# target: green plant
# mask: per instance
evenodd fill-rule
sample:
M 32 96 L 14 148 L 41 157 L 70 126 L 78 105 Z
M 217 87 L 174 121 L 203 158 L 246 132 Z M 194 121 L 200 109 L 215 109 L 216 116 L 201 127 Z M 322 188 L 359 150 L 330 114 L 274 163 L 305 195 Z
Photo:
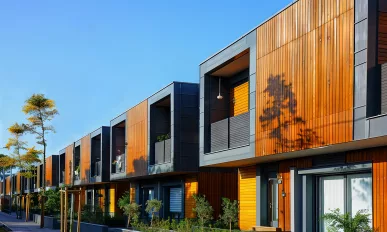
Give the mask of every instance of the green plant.
M 129 227 L 132 220 L 135 222 L 137 222 L 139 217 L 140 212 L 140 208 L 141 206 L 134 202 L 128 204 L 123 207 L 124 215 L 128 216 L 127 225 L 127 227 Z
M 104 219 L 102 210 L 99 205 L 92 206 L 94 205 L 84 205 L 82 208 L 81 212 L 81 216 L 82 222 L 92 223 L 97 224 L 104 224 Z
M 48 215 L 52 215 L 60 210 L 60 193 L 58 189 L 53 190 L 51 189 L 44 192 L 41 192 L 41 197 L 45 198 L 46 199 L 45 204 L 45 211 Z
M 171 225 L 171 229 L 176 232 L 181 232 L 192 231 L 193 229 L 194 222 L 190 219 L 186 218 L 185 219 L 178 222 L 176 220 L 172 220 Z
M 336 232 L 340 231 L 349 232 L 373 232 L 372 228 L 369 226 L 371 221 L 370 220 L 370 215 L 367 210 L 359 210 L 353 218 L 350 213 L 341 214 L 339 209 L 335 209 L 329 211 L 332 211 L 323 215 L 322 218 L 329 232 Z
M 196 207 L 194 208 L 193 209 L 193 210 L 196 214 L 199 220 L 199 224 L 203 232 L 204 230 L 204 225 L 213 218 L 213 209 L 212 207 L 206 199 L 204 195 L 198 195 L 194 194 L 193 197 L 194 198 Z
M 151 214 L 151 226 L 153 226 L 153 222 L 155 214 L 159 212 L 162 206 L 162 202 L 161 200 L 153 199 L 152 200 L 148 200 L 146 203 L 146 206 L 145 211 L 149 214 Z
M 165 134 L 157 136 L 157 141 L 160 142 L 170 139 L 170 133 L 166 134 Z
M 130 204 L 130 193 L 131 192 L 127 191 L 118 199 L 117 204 L 117 206 L 122 210 L 124 210 L 124 207 L 129 204 Z
M 230 232 L 232 231 L 232 226 L 237 224 L 238 222 L 239 206 L 238 201 L 234 200 L 234 202 L 227 198 L 222 198 L 222 206 L 223 214 L 219 215 L 220 219 L 224 222 L 224 224 L 229 226 L 229 228 Z

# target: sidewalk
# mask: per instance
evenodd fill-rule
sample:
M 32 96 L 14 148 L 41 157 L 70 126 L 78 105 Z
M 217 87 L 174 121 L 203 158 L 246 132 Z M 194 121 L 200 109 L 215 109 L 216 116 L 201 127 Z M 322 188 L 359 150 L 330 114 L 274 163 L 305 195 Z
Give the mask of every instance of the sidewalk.
M 10 215 L 2 212 L 0 212 L 0 222 L 7 226 L 10 229 L 15 232 L 33 232 L 37 231 L 48 232 L 57 232 L 60 230 L 53 230 L 45 228 L 41 229 L 39 225 L 33 222 L 34 221 L 25 222 L 25 219 L 16 219 L 16 215 L 14 214 Z

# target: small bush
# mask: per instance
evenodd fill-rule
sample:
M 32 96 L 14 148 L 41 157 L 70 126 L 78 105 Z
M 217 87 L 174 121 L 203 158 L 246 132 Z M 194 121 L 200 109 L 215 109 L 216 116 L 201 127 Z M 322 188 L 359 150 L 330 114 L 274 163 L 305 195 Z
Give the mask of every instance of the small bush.
M 85 205 L 82 208 L 81 212 L 81 216 L 82 222 L 84 222 L 96 224 L 104 224 L 104 218 L 102 210 L 99 206 Z
M 153 226 L 153 222 L 154 220 L 155 214 L 159 212 L 162 206 L 162 201 L 155 199 L 151 199 L 153 200 L 149 200 L 146 202 L 146 206 L 145 211 L 149 214 L 151 214 L 151 227 Z
M 219 216 L 225 225 L 229 227 L 229 231 L 231 232 L 233 227 L 235 227 L 238 223 L 239 206 L 238 201 L 234 200 L 234 202 L 227 198 L 222 198 L 222 207 L 223 213 Z
M 199 224 L 202 229 L 203 232 L 205 224 L 212 220 L 213 216 L 213 209 L 212 207 L 206 199 L 204 195 L 203 196 L 194 194 L 193 197 L 194 198 L 196 207 L 194 208 L 193 209 L 193 210 L 196 214 L 199 220 Z

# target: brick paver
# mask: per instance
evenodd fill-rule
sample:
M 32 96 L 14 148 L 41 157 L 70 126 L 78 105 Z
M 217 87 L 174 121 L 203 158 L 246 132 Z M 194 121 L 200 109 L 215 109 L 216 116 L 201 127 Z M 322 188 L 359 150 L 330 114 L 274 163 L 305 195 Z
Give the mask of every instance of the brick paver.
M 16 219 L 16 215 L 15 214 L 11 215 L 1 212 L 0 213 L 0 222 L 7 226 L 10 229 L 15 232 L 39 232 L 37 231 L 46 232 L 59 232 L 59 230 L 54 230 L 46 228 L 41 229 L 40 226 L 32 221 L 27 222 L 26 223 L 24 219 Z

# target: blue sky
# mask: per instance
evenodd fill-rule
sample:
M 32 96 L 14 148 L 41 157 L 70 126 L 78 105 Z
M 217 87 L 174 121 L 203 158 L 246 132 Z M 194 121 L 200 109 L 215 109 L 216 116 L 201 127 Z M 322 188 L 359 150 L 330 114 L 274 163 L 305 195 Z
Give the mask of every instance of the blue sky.
M 0 145 L 4 145 L 9 135 L 6 130 L 13 122 L 25 122 L 25 115 L 21 112 L 21 108 L 27 98 L 34 93 L 42 93 L 55 100 L 60 114 L 52 123 L 58 132 L 48 137 L 48 154 L 57 154 L 59 150 L 103 125 L 109 125 L 110 120 L 173 81 L 198 82 L 198 65 L 205 59 L 226 46 L 293 1 L 291 0 L 276 0 L 272 1 L 252 0 L 237 1 L 233 0 L 195 1 L 170 0 L 166 1 L 152 0 L 132 1 L 128 0 L 104 1 L 46 1 L 37 0 L 33 1 L 4 1 L 0 3 Z M 30 136 L 24 136 L 30 146 L 35 145 L 35 140 Z

